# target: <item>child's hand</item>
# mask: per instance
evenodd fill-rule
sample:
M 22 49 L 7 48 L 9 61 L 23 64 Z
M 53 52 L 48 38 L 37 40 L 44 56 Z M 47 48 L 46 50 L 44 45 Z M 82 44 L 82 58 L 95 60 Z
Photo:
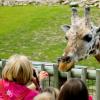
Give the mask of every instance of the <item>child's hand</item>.
M 44 71 L 41 71 L 39 74 L 39 81 L 41 81 L 47 78 L 48 78 L 49 75 L 48 72 Z

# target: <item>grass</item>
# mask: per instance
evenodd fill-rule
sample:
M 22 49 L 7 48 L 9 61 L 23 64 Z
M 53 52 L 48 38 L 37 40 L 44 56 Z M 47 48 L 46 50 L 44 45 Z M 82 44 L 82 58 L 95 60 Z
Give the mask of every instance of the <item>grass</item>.
M 17 6 L 15 7 L 0 7 L 0 58 L 1 58 L 5 59 L 14 54 L 23 54 L 28 56 L 33 60 L 40 61 L 57 62 L 57 58 L 62 55 L 64 49 L 66 45 L 66 41 L 64 38 L 64 33 L 61 31 L 60 26 L 60 25 L 68 23 L 69 25 L 70 23 L 71 10 L 69 6 Z M 91 57 L 86 60 L 82 61 L 76 64 L 91 66 L 99 68 L 100 66 L 100 64 L 92 57 Z M 94 8 L 92 8 L 92 18 L 95 23 L 98 24 L 100 23 L 100 9 Z M 80 15 L 82 15 L 83 8 L 82 10 L 82 8 L 79 9 Z

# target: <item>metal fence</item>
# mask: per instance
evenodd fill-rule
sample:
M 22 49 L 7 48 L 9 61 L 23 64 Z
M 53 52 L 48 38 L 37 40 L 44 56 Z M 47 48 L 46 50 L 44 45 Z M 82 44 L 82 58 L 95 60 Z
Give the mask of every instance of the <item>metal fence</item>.
M 67 72 L 59 72 L 57 66 L 58 65 L 54 63 L 42 62 L 33 62 L 35 61 L 32 62 L 34 67 L 35 68 L 39 71 L 43 70 L 48 72 L 49 73 L 49 77 L 45 80 L 44 80 L 41 82 L 42 88 L 49 87 L 47 86 L 52 86 L 57 88 L 61 88 L 60 87 L 67 79 L 77 77 L 77 78 L 81 78 L 87 86 L 89 91 L 89 94 L 93 96 L 94 100 L 100 100 L 100 69 L 93 70 L 91 69 L 87 69 L 87 67 L 85 66 L 81 66 L 75 65 L 75 69 L 74 67 L 71 71 Z M 5 64 L 5 62 L 7 61 L 4 60 L 0 61 L 0 73 L 2 69 Z

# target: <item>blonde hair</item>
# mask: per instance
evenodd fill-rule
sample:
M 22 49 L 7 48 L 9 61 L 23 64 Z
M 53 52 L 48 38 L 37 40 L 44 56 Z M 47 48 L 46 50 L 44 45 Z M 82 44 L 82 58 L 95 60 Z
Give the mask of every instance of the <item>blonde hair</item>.
M 26 56 L 22 55 L 15 55 L 11 56 L 8 60 L 8 61 L 5 66 L 2 72 L 2 78 L 8 80 L 9 81 L 13 81 L 23 85 L 25 85 L 31 80 L 32 80 L 33 71 L 32 68 L 32 64 Z
M 53 95 L 47 92 L 44 92 L 39 94 L 33 99 L 36 100 L 55 100 L 53 96 L 51 96 Z
M 58 97 L 59 93 L 59 89 L 52 87 L 48 87 L 44 89 L 43 89 L 42 93 L 47 92 L 51 94 L 55 99 L 56 100 Z

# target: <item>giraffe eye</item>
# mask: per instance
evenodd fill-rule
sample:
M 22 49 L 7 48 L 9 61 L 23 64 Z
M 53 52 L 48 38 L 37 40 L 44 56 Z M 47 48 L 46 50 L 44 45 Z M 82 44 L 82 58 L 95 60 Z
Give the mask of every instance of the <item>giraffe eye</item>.
M 92 35 L 90 34 L 88 34 L 84 36 L 83 39 L 84 41 L 89 42 L 92 40 Z

